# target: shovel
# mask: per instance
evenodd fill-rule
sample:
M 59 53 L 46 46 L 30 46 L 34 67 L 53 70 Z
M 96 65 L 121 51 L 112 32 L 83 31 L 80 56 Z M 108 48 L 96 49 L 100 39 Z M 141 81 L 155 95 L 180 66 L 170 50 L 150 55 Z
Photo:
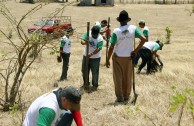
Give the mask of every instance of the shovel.
M 133 89 L 134 97 L 132 101 L 131 100 L 131 104 L 135 105 L 136 103 L 136 102 L 138 95 L 135 90 L 135 73 L 134 69 L 135 65 L 133 62 L 133 57 L 132 59 L 132 65 L 133 79 Z M 135 48 L 135 38 L 134 40 L 134 50 Z
M 133 69 L 132 67 L 133 73 L 133 89 L 134 97 L 132 101 L 131 100 L 131 104 L 135 105 L 136 103 L 136 102 L 138 95 L 135 90 L 135 76 L 134 67 L 134 63 L 133 65 Z

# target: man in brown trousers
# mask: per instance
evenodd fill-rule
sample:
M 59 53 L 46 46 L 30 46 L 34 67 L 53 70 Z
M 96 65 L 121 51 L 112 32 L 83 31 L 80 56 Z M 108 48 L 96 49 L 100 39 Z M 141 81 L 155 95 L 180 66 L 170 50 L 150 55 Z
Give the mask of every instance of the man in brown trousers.
M 142 33 L 136 26 L 127 24 L 131 19 L 128 15 L 128 13 L 124 10 L 120 12 L 119 17 L 117 17 L 117 21 L 120 22 L 120 27 L 114 29 L 112 36 L 110 40 L 111 45 L 110 45 L 108 53 L 108 61 L 106 65 L 107 68 L 111 67 L 110 66 L 110 58 L 112 55 L 113 68 L 113 79 L 115 87 L 115 91 L 116 97 L 117 97 L 116 102 L 125 102 L 129 100 L 130 92 L 131 92 L 132 78 L 133 77 L 132 72 L 132 60 L 137 53 L 140 48 L 142 47 L 146 40 Z M 134 41 L 135 37 L 142 39 L 138 46 L 134 49 L 133 50 L 134 45 Z M 113 52 L 113 57 L 112 54 Z

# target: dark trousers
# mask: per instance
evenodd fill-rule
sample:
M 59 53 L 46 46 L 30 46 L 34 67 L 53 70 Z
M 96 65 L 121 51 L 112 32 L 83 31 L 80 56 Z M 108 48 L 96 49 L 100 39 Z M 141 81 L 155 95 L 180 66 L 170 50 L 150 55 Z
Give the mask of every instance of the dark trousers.
M 88 67 L 88 76 L 89 74 L 91 69 L 92 75 L 92 84 L 94 87 L 98 87 L 99 72 L 100 60 L 102 58 L 89 58 Z M 82 75 L 84 83 L 84 86 L 88 86 L 90 85 L 86 85 L 86 56 L 83 56 L 82 65 Z
M 69 63 L 70 53 L 62 53 L 63 64 L 62 69 L 62 73 L 60 79 L 61 80 L 67 79 L 67 73 L 69 65 Z
M 142 62 L 139 67 L 138 70 L 141 71 L 143 67 L 147 64 L 147 73 L 149 73 L 151 69 L 152 59 L 152 52 L 148 49 L 144 47 L 143 47 L 139 50 L 139 54 L 142 60 Z
M 56 122 L 55 126 L 71 126 L 71 125 L 73 121 L 73 117 L 70 111 L 64 111 L 63 116 L 62 114 L 58 122 Z
M 139 53 L 139 51 L 133 60 L 133 64 L 136 65 L 137 65 L 140 57 Z

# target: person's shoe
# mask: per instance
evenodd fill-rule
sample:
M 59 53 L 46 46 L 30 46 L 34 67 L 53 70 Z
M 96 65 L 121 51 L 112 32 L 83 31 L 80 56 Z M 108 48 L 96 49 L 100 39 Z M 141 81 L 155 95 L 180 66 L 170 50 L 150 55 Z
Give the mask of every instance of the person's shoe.
M 153 72 L 150 71 L 146 71 L 146 74 L 149 75 Z
M 66 81 L 68 79 L 66 78 L 62 79 L 59 79 L 58 82 Z
M 125 101 L 122 99 L 117 99 L 116 98 L 115 102 L 121 103 Z
M 140 74 L 141 70 L 139 70 L 135 73 L 137 74 Z
M 97 91 L 97 88 L 99 88 L 94 86 L 90 89 L 93 91 Z

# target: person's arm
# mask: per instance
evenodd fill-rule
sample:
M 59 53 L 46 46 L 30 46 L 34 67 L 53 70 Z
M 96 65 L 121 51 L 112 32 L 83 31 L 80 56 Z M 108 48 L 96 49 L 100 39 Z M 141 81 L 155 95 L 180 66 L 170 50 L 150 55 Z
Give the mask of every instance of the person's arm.
M 136 28 L 135 33 L 135 37 L 139 38 L 141 41 L 138 45 L 134 50 L 132 53 L 133 54 L 135 54 L 136 55 L 139 49 L 143 46 L 146 41 L 146 38 L 138 28 Z
M 91 57 L 91 56 L 96 54 L 102 49 L 103 45 L 103 41 L 101 41 L 97 44 L 97 48 L 92 52 L 87 55 L 90 57 Z
M 157 56 L 157 52 L 160 48 L 161 47 L 157 44 L 158 45 L 155 45 L 152 51 L 153 55 L 153 59 L 151 60 L 155 60 Z
M 146 29 L 144 29 L 143 34 L 146 38 L 146 43 L 148 41 L 149 33 L 150 32 Z
M 159 60 L 160 65 L 163 66 L 163 63 L 159 55 L 158 54 L 156 55 L 158 62 Z
M 81 43 L 82 45 L 86 45 L 87 43 L 87 32 L 83 34 L 81 38 Z
M 60 58 L 61 56 L 62 58 L 63 48 L 65 44 L 65 42 L 62 38 L 60 45 Z
M 152 61 L 156 59 L 157 55 L 157 50 L 153 50 L 155 51 L 152 51 L 153 55 Z
M 83 126 L 81 112 L 79 111 L 71 111 L 74 119 L 77 125 L 78 126 Z
M 55 118 L 56 115 L 53 109 L 47 108 L 41 108 L 39 111 L 39 113 L 37 121 L 37 126 L 51 126 L 52 123 Z
M 111 45 L 109 47 L 108 51 L 108 55 L 106 65 L 107 68 L 111 67 L 110 66 L 110 59 L 112 55 L 115 44 L 117 41 L 117 37 L 115 33 L 113 33 L 110 40 Z

